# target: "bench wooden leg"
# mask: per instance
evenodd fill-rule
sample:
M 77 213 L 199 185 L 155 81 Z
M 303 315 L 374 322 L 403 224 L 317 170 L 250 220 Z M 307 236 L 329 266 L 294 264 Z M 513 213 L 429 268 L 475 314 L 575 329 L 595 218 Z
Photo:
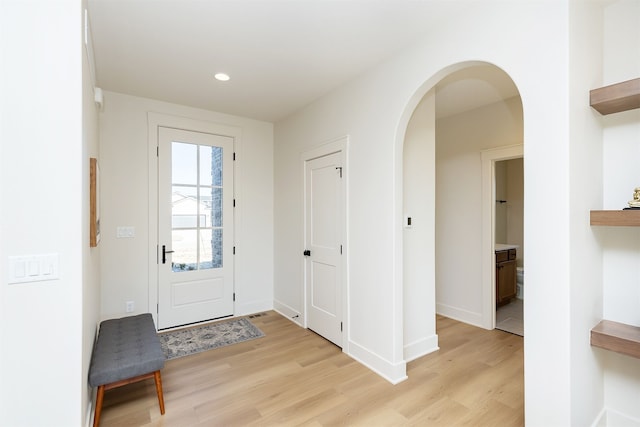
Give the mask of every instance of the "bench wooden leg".
M 102 406 L 104 397 L 105 387 L 106 386 L 102 385 L 98 387 L 96 401 L 94 420 L 93 426 L 95 427 L 99 427 L 99 421 L 100 419 Z
M 161 415 L 165 415 L 165 410 L 160 369 L 152 373 L 145 374 L 135 377 L 103 385 L 98 386 L 96 401 L 96 406 L 93 427 L 99 427 L 99 423 L 105 390 L 108 390 L 142 380 L 154 377 Z
M 165 413 L 164 399 L 163 398 L 162 383 L 160 371 L 159 370 L 154 372 L 154 376 L 156 388 L 161 414 L 164 415 Z

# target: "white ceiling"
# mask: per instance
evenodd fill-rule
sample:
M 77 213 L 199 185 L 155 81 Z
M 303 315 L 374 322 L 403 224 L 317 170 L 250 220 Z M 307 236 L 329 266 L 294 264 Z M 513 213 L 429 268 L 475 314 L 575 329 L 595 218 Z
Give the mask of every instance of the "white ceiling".
M 96 85 L 104 89 L 272 122 L 283 118 L 391 56 L 423 37 L 428 37 L 429 29 L 464 11 L 469 0 L 88 0 L 91 32 L 96 69 Z M 488 73 L 467 75 L 463 73 L 460 78 L 442 86 L 438 96 L 439 115 L 447 115 L 456 109 L 468 109 L 470 99 L 480 103 L 493 102 L 515 94 L 513 84 L 493 67 L 484 67 Z M 232 79 L 227 82 L 218 82 L 212 76 L 218 72 L 228 73 Z

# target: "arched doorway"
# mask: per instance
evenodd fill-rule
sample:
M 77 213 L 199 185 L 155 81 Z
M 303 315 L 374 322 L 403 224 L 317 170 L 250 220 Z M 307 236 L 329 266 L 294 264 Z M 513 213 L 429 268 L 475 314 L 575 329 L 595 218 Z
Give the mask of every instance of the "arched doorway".
M 483 235 L 493 228 L 493 216 L 483 213 L 483 196 L 481 151 L 494 148 L 522 144 L 522 105 L 518 91 L 510 77 L 497 66 L 479 61 L 452 65 L 429 79 L 416 94 L 413 105 L 407 106 L 402 162 L 403 179 L 402 234 L 404 345 L 405 362 L 438 349 L 435 321 L 436 313 L 488 329 L 493 328 L 495 308 L 495 293 L 493 286 L 492 254 L 483 243 Z

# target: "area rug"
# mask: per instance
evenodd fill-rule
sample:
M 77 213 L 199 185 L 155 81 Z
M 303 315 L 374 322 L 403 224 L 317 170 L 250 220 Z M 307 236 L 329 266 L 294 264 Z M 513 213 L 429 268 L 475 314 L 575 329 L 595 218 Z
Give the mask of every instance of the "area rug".
M 205 351 L 262 337 L 265 334 L 258 328 L 245 318 L 240 318 L 217 322 L 201 326 L 162 333 L 158 334 L 161 343 L 162 349 L 168 361 L 169 360 Z

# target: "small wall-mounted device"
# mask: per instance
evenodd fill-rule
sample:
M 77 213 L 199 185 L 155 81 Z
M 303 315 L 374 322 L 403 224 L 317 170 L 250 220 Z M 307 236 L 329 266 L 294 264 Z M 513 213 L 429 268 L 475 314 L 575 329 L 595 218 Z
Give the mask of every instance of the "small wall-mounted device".
M 94 100 L 100 110 L 102 109 L 104 100 L 103 99 L 103 93 L 101 88 L 95 87 L 94 90 Z
M 412 228 L 412 217 L 407 215 L 404 220 L 404 228 Z
M 116 229 L 116 237 L 119 238 L 134 238 L 135 236 L 135 227 L 131 226 L 118 226 Z

